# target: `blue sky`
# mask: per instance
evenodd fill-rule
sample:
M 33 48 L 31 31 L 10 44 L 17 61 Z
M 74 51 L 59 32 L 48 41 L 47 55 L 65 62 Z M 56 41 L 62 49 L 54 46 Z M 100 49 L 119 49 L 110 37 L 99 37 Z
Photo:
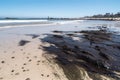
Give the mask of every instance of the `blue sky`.
M 89 15 L 98 14 L 100 13 L 101 14 L 108 12 L 112 13 L 113 11 L 113 13 L 120 12 L 120 0 L 0 0 L 0 17 L 45 17 L 49 16 L 54 17 L 80 17 Z

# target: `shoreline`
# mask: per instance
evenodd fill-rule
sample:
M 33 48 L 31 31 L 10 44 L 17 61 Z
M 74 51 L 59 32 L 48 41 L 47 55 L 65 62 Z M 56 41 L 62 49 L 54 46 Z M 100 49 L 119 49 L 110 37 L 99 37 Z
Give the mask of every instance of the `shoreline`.
M 77 20 L 63 21 L 48 21 L 44 20 L 46 21 L 42 20 L 44 21 L 39 20 L 41 21 L 37 20 L 33 21 L 35 20 L 17 20 L 17 23 L 16 20 L 12 20 L 8 21 L 4 20 L 6 21 L 2 21 L 2 23 L 0 20 L 0 29 L 9 28 L 21 27 L 32 26 L 45 26 L 56 25 L 60 24 L 58 25 L 69 24 L 78 22 L 82 22 L 84 20 Z M 25 21 L 27 22 L 24 22 Z

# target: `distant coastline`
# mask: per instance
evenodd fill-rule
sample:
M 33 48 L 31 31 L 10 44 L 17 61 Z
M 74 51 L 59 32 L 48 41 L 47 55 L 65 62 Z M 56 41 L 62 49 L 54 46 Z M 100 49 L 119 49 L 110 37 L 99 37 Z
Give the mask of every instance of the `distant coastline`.
M 44 17 L 38 18 L 40 17 L 36 18 L 32 17 L 34 18 L 22 18 L 12 17 L 8 17 L 0 18 L 0 20 L 102 20 L 115 21 L 120 21 L 120 12 L 119 12 L 115 14 L 111 13 L 99 14 L 91 16 L 87 16 L 81 17 L 72 18 L 58 17 L 48 17 L 50 16 L 46 17 Z
M 48 18 L 50 19 L 46 18 L 0 18 L 0 20 L 102 20 L 115 21 L 120 21 L 120 17 L 116 18 L 111 18 L 113 17 L 107 18 L 101 18 L 97 17 L 99 18 L 89 17 L 84 17 L 80 18 Z

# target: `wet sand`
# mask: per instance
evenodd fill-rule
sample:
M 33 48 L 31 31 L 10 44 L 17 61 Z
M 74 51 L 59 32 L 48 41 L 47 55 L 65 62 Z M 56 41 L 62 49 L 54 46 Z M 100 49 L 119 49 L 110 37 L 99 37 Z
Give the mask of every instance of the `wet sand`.
M 96 26 L 91 29 L 87 30 L 70 30 L 64 31 L 66 30 L 52 29 L 50 30 L 51 32 L 40 34 L 28 34 L 30 33 L 24 34 L 7 34 L 1 35 L 0 46 L 0 80 L 120 80 L 120 50 L 120 36 L 118 32 L 114 32 L 110 30 L 109 31 L 109 27 L 103 26 Z M 76 25 L 74 27 L 77 29 Z M 97 29 L 92 29 L 95 28 Z

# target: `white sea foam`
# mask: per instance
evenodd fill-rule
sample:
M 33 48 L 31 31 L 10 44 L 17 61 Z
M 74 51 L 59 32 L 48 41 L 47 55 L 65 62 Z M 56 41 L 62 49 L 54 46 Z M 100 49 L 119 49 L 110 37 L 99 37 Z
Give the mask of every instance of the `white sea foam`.
M 51 22 L 47 20 L 0 20 L 0 29 L 7 28 L 21 27 L 29 26 L 33 26 L 47 24 L 51 24 Z
M 64 24 L 77 23 L 85 21 L 83 20 L 70 20 L 66 21 L 60 21 L 54 23 L 56 24 Z
M 0 20 L 0 23 L 19 23 L 32 22 L 47 22 L 49 20 Z
M 51 25 L 59 25 L 70 24 L 83 22 L 83 20 L 58 20 L 54 21 L 44 20 L 0 20 L 0 29 L 9 28 L 20 27 L 33 26 L 38 26 Z

